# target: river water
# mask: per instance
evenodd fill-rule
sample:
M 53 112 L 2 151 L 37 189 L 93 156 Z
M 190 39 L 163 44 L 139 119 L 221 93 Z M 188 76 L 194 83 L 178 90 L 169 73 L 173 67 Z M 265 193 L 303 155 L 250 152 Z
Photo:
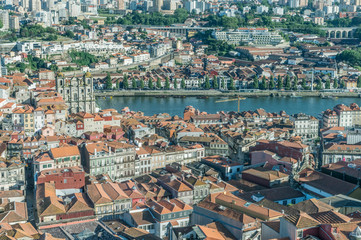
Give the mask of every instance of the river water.
M 131 111 L 141 111 L 148 116 L 160 113 L 168 113 L 171 115 L 183 116 L 183 111 L 185 107 L 190 105 L 201 111 L 211 113 L 215 113 L 219 111 L 237 111 L 237 101 L 216 103 L 217 100 L 223 100 L 228 98 L 211 97 L 204 99 L 199 99 L 195 97 L 180 98 L 166 97 L 168 98 L 145 97 L 141 97 L 129 97 L 97 98 L 98 106 L 102 109 L 112 108 L 119 111 L 125 107 L 129 107 Z M 248 98 L 244 100 L 241 100 L 240 110 L 254 110 L 259 108 L 263 108 L 268 112 L 280 112 L 281 110 L 285 110 L 287 114 L 304 113 L 316 116 L 323 111 L 336 105 L 342 103 L 348 105 L 354 102 L 361 106 L 361 98 L 334 98 L 324 99 L 317 97 L 297 97 L 293 98 L 289 97 L 260 97 L 258 98 Z

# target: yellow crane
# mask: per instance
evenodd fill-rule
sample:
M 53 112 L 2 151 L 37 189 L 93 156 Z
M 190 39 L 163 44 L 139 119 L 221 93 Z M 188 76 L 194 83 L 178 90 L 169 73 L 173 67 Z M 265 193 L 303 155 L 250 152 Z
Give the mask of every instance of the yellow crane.
M 220 100 L 216 101 L 216 103 L 225 102 L 234 101 L 238 101 L 238 112 L 240 112 L 240 100 L 245 100 L 246 98 L 241 97 L 237 96 L 237 98 L 230 99 Z

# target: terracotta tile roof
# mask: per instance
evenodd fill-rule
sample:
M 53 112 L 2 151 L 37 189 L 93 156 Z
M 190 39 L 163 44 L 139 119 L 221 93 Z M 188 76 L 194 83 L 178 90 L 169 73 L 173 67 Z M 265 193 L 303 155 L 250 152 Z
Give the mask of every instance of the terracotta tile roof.
M 66 239 L 53 237 L 50 233 L 45 233 L 42 235 L 41 236 L 39 240 L 64 240 Z
M 102 184 L 92 184 L 87 186 L 87 193 L 90 199 L 93 203 L 94 204 L 102 204 L 111 203 L 112 201 L 112 200 L 106 193 L 102 187 Z
M 61 203 L 59 201 L 56 197 L 50 196 L 52 197 L 47 197 L 43 199 L 40 199 L 38 205 L 38 212 L 39 216 L 51 216 L 55 215 L 62 214 L 66 213 L 65 206 Z
M 204 235 L 205 235 L 206 239 L 213 240 L 225 240 L 225 238 L 215 229 L 214 229 L 199 225 L 196 225 L 196 227 L 197 227 L 201 230 Z
M 126 193 L 122 190 L 118 184 L 114 183 L 111 183 L 110 182 L 102 184 L 102 186 L 104 190 L 111 199 L 114 200 L 128 199 L 129 198 Z
M 197 204 L 197 207 L 200 207 L 216 213 L 226 217 L 242 223 L 247 224 L 253 223 L 257 220 L 256 219 L 247 215 L 236 211 L 232 209 L 228 208 L 225 209 L 220 207 L 220 205 L 212 202 L 206 201 L 202 201 Z
M 0 222 L 9 223 L 9 224 L 18 222 L 27 221 L 28 219 L 27 207 L 25 202 L 9 202 L 4 208 L 5 211 L 2 213 L 0 213 Z
M 107 143 L 101 142 L 99 143 L 94 143 L 88 144 L 87 143 L 86 148 L 90 155 L 94 155 L 96 151 L 97 152 L 109 152 L 109 150 L 106 144 Z
M 136 225 L 137 226 L 143 225 L 154 224 L 156 222 L 153 217 L 151 213 L 150 213 L 148 209 L 147 209 L 143 211 L 134 212 L 130 212 L 130 214 Z
M 193 209 L 190 205 L 186 204 L 182 201 L 178 199 L 172 199 L 170 200 L 162 200 L 157 202 L 153 201 L 149 202 L 148 205 L 153 208 L 152 209 L 160 214 L 165 214 L 170 213 L 183 211 L 187 210 L 191 210 Z
M 45 152 L 43 153 L 38 154 L 40 155 L 35 156 L 35 161 L 38 162 L 52 161 L 54 160 L 50 157 L 49 153 Z
M 231 205 L 238 209 L 243 210 L 241 209 L 247 210 L 247 213 L 252 216 L 251 212 L 257 215 L 262 215 L 264 219 L 269 219 L 276 218 L 281 216 L 283 215 L 279 212 L 275 211 L 271 209 L 265 208 L 253 203 L 248 202 L 231 194 L 225 193 L 227 194 L 221 193 L 219 194 L 212 194 L 210 195 L 211 199 L 215 199 L 211 202 L 214 202 L 222 205 L 224 204 Z
M 288 175 L 278 171 L 260 171 L 256 169 L 251 169 L 253 168 L 245 170 L 241 173 L 245 173 L 256 176 L 263 179 L 270 181 L 273 181 L 282 178 L 288 177 Z
M 11 226 L 14 228 L 17 228 L 22 230 L 27 234 L 31 236 L 39 234 L 38 233 L 38 232 L 30 222 L 25 222 L 27 223 L 19 223 Z
M 71 201 L 66 207 L 66 212 L 68 213 L 72 213 L 86 211 L 92 211 L 93 209 L 85 193 L 74 193 L 74 196 Z
M 314 198 L 311 199 L 307 200 L 306 200 L 296 204 L 290 206 L 290 207 L 299 211 L 305 212 L 309 214 L 310 214 L 327 211 L 334 210 L 335 208 Z
M 79 150 L 77 146 L 67 146 L 63 147 L 53 148 L 50 150 L 52 155 L 56 160 L 56 158 L 60 158 L 74 156 L 80 156 L 80 154 Z
M 129 180 L 127 181 L 125 181 L 118 184 L 119 186 L 128 197 L 134 199 L 143 199 L 144 197 L 142 193 L 138 190 L 136 185 L 133 181 Z
M 290 215 L 283 217 L 299 229 L 314 227 L 319 225 L 320 223 L 314 219 L 309 215 L 306 213 L 301 212 L 300 214 L 296 215 Z
M 328 224 L 343 223 L 347 223 L 351 222 L 352 218 L 347 217 L 347 216 L 335 211 L 325 211 L 327 212 L 322 212 L 310 214 L 311 217 L 317 221 L 321 223 Z
M 224 239 L 229 240 L 233 240 L 237 238 L 221 223 L 219 222 L 212 222 L 212 223 L 205 225 L 209 228 L 215 229 L 222 235 Z
M 21 197 L 24 196 L 24 191 L 22 190 L 9 190 L 7 191 L 0 191 L 0 199 L 7 198 L 17 197 Z
M 167 183 L 166 184 L 178 192 L 181 192 L 192 191 L 192 189 L 182 182 L 176 179 L 174 180 L 173 180 Z

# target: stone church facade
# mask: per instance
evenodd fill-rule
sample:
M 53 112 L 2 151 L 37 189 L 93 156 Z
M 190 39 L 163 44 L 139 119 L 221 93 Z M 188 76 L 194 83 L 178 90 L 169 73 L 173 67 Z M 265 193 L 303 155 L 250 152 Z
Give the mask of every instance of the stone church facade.
M 62 95 L 65 102 L 68 106 L 69 113 L 75 113 L 85 111 L 83 112 L 94 113 L 95 111 L 95 101 L 93 85 L 93 79 L 90 74 L 86 74 L 81 77 L 65 77 L 60 74 L 56 79 L 56 90 Z

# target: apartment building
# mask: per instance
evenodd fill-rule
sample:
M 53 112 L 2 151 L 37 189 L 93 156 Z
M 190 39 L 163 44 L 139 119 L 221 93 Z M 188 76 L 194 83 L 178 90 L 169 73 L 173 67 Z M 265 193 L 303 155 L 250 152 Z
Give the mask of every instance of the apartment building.
M 319 126 L 319 122 L 315 117 L 311 116 L 301 113 L 294 115 L 290 117 L 290 119 L 294 124 L 294 132 L 296 136 L 301 136 L 307 139 L 313 139 L 318 137 Z
M 91 175 L 108 174 L 110 178 L 114 181 L 120 181 L 128 179 L 134 176 L 135 172 L 135 160 L 136 152 L 134 146 L 117 142 L 101 142 L 97 143 L 93 143 L 85 144 L 81 147 L 82 161 L 82 165 L 84 166 L 84 170 Z
M 86 193 L 88 196 L 94 207 L 94 211 L 97 217 L 100 218 L 105 217 L 109 215 L 113 217 L 115 215 L 119 215 L 125 211 L 132 208 L 132 199 L 127 196 L 117 183 L 106 182 L 108 183 L 96 184 L 91 184 L 86 186 Z
M 1 158 L 0 161 L 0 190 L 3 191 L 15 189 L 24 190 L 25 188 L 25 164 L 20 161 L 20 159 L 16 158 L 9 159 Z
M 240 28 L 233 31 L 219 31 L 217 30 L 212 33 L 212 36 L 217 40 L 226 41 L 233 44 L 239 44 L 245 42 L 247 42 L 254 45 L 276 45 L 280 44 L 283 40 L 281 36 L 278 34 L 274 32 L 269 32 L 267 28 Z
M 175 224 L 180 227 L 187 227 L 190 220 L 190 216 L 192 213 L 193 208 L 189 205 L 178 199 L 172 199 L 170 200 L 163 200 L 156 202 L 153 201 L 148 204 L 150 206 L 150 210 L 152 214 L 156 220 L 155 233 L 158 237 L 163 238 L 165 237 L 168 231 L 171 224 Z

